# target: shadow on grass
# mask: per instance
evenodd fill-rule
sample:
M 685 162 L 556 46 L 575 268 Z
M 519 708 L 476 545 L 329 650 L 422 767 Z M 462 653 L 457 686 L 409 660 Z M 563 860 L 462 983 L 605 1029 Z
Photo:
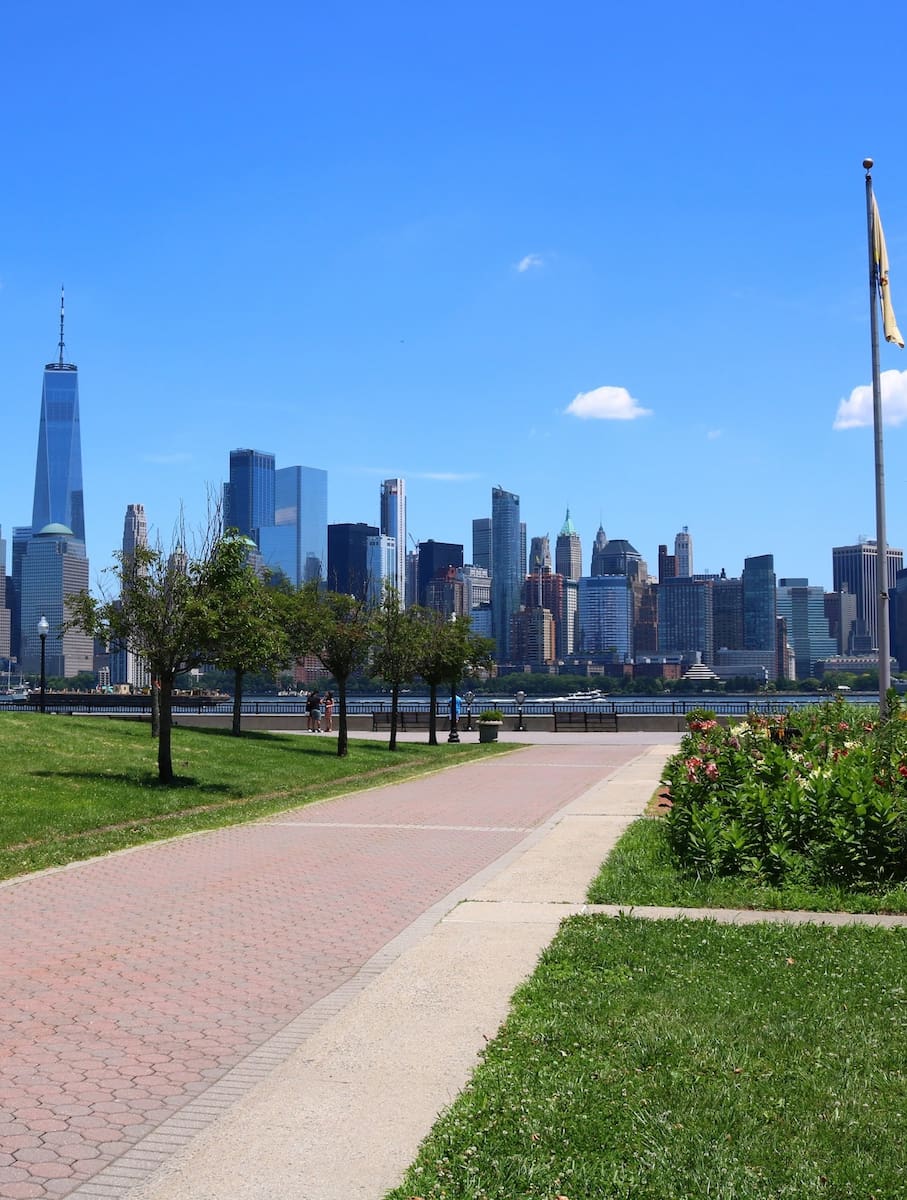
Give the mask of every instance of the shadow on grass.
M 177 776 L 167 783 L 161 781 L 156 773 L 130 774 L 121 772 L 61 771 L 36 770 L 29 773 L 37 778 L 70 779 L 137 786 L 145 788 L 158 788 L 162 790 L 191 788 L 201 793 L 208 793 L 224 795 L 236 795 L 227 784 L 217 783 L 200 783 L 195 777 Z

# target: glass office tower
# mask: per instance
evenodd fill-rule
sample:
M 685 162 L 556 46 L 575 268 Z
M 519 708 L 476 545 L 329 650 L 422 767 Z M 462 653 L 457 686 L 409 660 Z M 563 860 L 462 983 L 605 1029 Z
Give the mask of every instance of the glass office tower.
M 275 522 L 275 458 L 273 454 L 249 449 L 237 449 L 230 452 L 230 479 L 224 490 L 224 529 L 235 528 L 244 536 L 250 538 L 258 544 L 259 528 L 273 526 Z
M 295 587 L 327 576 L 327 471 L 302 465 L 277 469 L 275 473 L 275 503 L 274 524 L 260 528 L 258 545 L 265 565 L 275 571 L 281 572 Z
M 47 364 L 44 371 L 31 530 L 37 533 L 51 523 L 69 528 L 77 539 L 84 542 L 85 534 L 77 366 L 62 362 L 62 339 L 60 362 Z
M 396 558 L 393 576 L 390 582 L 396 589 L 401 609 L 405 607 L 407 602 L 406 589 L 406 507 L 405 484 L 404 479 L 396 478 L 382 481 L 380 498 L 380 533 L 394 539 Z
M 518 611 L 523 580 L 522 567 L 520 507 L 519 496 L 500 488 L 492 488 L 492 617 L 497 661 L 510 664 L 512 650 L 511 617 Z

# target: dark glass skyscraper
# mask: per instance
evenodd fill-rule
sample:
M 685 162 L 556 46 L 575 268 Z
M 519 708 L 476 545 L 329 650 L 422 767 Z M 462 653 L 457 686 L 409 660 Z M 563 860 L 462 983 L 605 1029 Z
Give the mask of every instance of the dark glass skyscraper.
M 238 449 L 230 452 L 230 479 L 224 490 L 224 528 L 235 528 L 243 535 L 258 543 L 258 529 L 275 525 L 275 458 L 273 454 L 249 449 Z
M 84 506 L 80 436 L 78 378 L 77 366 L 64 362 L 63 319 L 63 305 L 61 299 L 61 318 L 58 362 L 46 364 L 44 371 L 32 519 L 32 532 L 37 535 L 48 524 L 58 524 L 70 529 L 78 540 L 85 542 Z
M 492 622 L 498 662 L 511 663 L 511 617 L 518 611 L 524 575 L 522 568 L 520 506 L 519 496 L 497 487 L 492 489 L 492 557 L 493 567 L 492 590 Z
M 745 557 L 742 578 L 743 623 L 743 649 L 776 652 L 776 581 L 773 554 Z

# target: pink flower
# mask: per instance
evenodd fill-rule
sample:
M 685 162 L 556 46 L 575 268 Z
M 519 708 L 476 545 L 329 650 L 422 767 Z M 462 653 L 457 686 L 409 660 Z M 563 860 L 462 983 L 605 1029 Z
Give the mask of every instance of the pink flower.
M 697 772 L 703 765 L 703 760 L 695 756 L 692 756 L 684 761 L 684 765 L 687 771 L 688 779 L 691 781 L 695 780 Z
M 719 776 L 719 771 L 715 762 L 711 761 L 705 764 L 705 773 L 709 780 L 717 780 Z

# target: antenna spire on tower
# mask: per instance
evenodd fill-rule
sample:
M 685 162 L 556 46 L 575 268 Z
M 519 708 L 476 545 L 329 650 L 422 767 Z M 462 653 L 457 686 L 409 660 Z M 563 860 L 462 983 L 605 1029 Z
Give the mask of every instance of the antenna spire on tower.
M 64 287 L 61 283 L 60 330 L 59 353 L 59 364 L 62 368 L 64 364 Z

